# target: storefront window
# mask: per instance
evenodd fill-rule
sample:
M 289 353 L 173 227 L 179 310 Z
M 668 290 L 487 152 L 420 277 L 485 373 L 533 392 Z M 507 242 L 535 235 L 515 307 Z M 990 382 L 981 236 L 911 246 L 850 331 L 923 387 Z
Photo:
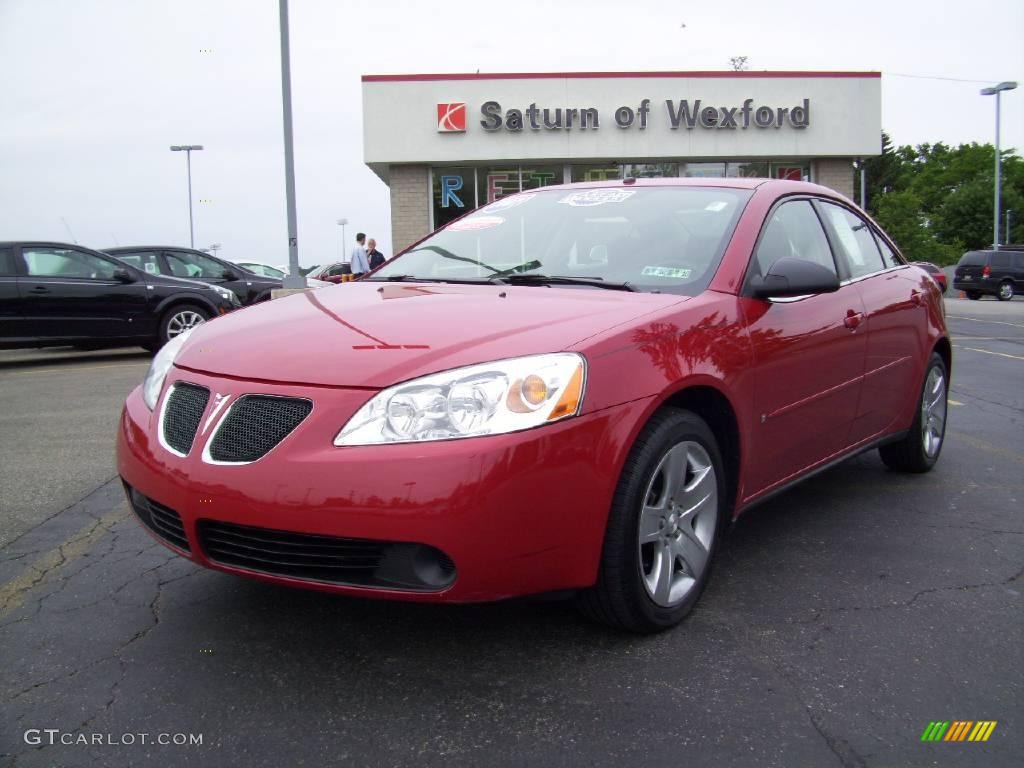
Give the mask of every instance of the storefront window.
M 608 163 L 610 164 L 591 166 L 572 166 L 572 182 L 578 182 L 616 180 L 622 178 L 621 173 L 621 165 Z
M 727 165 L 727 177 L 734 178 L 769 178 L 769 164 L 764 161 L 751 161 L 749 162 L 729 162 Z
M 638 163 L 634 164 L 625 164 L 621 166 L 620 172 L 622 178 L 652 178 L 675 177 L 679 176 L 679 167 L 677 163 Z
M 794 161 L 790 162 L 784 161 L 782 162 L 773 162 L 771 165 L 771 178 L 784 180 L 803 181 L 810 181 L 809 166 L 799 161 Z
M 688 163 L 680 164 L 680 171 L 679 175 L 683 177 L 710 178 L 721 178 L 725 176 L 725 163 L 721 162 L 706 162 L 704 163 Z
M 563 166 L 540 166 L 542 167 L 529 168 L 525 167 L 521 169 L 522 185 L 522 190 L 535 189 L 545 186 L 563 184 Z
M 475 208 L 476 193 L 474 168 L 437 167 L 433 169 L 432 197 L 433 201 L 433 226 L 438 228 Z
M 519 175 L 518 167 L 501 166 L 492 168 L 477 168 L 478 190 L 478 204 L 483 205 L 495 201 L 506 195 L 512 194 L 520 190 Z

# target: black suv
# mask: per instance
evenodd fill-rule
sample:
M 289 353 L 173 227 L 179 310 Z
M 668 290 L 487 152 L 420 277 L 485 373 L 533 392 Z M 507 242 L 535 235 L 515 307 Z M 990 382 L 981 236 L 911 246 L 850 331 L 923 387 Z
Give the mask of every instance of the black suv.
M 1011 249 L 973 251 L 965 253 L 961 258 L 955 270 L 953 286 L 955 290 L 964 291 L 969 299 L 975 300 L 980 299 L 982 295 L 993 295 L 1002 301 L 1010 300 L 1016 294 L 1024 294 L 1024 250 L 1017 250 L 1018 246 Z
M 52 242 L 0 242 L 0 348 L 67 346 L 90 348 L 139 345 L 153 351 L 184 330 L 240 306 L 232 292 L 203 283 L 145 273 L 102 253 L 75 245 Z
M 226 288 L 234 292 L 244 306 L 270 299 L 272 289 L 283 287 L 281 279 L 258 275 L 236 265 L 197 250 L 167 246 L 126 246 L 103 249 L 104 251 L 133 266 L 148 273 L 196 280 Z

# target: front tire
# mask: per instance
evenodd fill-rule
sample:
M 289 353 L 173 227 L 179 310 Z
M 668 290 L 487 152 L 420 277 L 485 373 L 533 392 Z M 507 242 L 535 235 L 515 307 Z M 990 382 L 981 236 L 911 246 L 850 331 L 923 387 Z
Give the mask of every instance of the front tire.
M 693 412 L 666 407 L 656 413 L 640 433 L 623 468 L 610 511 L 596 585 L 578 594 L 577 603 L 583 615 L 610 626 L 639 633 L 657 632 L 675 626 L 690 612 L 706 585 L 726 515 L 727 498 L 724 467 L 715 437 L 705 422 Z
M 970 300 L 978 300 L 982 297 L 980 291 L 968 290 L 970 291 L 966 291 L 967 298 Z
M 166 312 L 160 323 L 159 336 L 159 342 L 161 346 L 176 336 L 207 321 L 211 315 L 208 311 L 200 306 L 188 304 L 174 306 Z
M 898 442 L 879 447 L 880 458 L 892 470 L 916 473 L 931 471 L 941 452 L 947 418 L 948 374 L 944 360 L 938 353 L 932 352 L 917 405 L 915 419 L 907 435 Z
M 1014 295 L 1014 287 L 1011 281 L 1003 281 L 998 288 L 997 297 L 999 301 L 1008 301 L 1012 299 Z

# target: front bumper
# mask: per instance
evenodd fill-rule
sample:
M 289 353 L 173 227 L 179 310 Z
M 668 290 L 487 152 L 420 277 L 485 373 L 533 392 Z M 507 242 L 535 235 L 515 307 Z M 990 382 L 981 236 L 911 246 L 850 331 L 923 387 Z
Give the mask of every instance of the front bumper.
M 442 442 L 338 448 L 331 443 L 340 426 L 373 394 L 365 390 L 275 385 L 226 379 L 175 369 L 168 380 L 188 381 L 229 396 L 254 393 L 308 398 L 315 403 L 312 414 L 266 456 L 250 464 L 227 466 L 203 461 L 207 410 L 191 451 L 183 458 L 165 449 L 157 437 L 157 414 L 146 409 L 138 388 L 129 395 L 120 420 L 117 451 L 118 470 L 124 482 L 149 499 L 179 514 L 189 552 L 159 537 L 162 542 L 200 565 L 278 583 L 366 596 L 433 601 L 472 602 L 589 586 L 595 581 L 609 507 L 633 431 L 649 403 L 644 399 L 525 432 Z M 290 577 L 213 561 L 198 534 L 202 521 L 348 539 L 419 544 L 445 554 L 455 566 L 454 583 L 439 589 L 418 591 Z

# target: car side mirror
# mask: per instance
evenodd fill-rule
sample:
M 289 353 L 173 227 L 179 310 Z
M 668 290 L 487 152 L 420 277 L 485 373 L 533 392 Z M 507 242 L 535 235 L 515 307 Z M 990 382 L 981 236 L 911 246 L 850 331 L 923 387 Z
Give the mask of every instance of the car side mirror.
M 135 276 L 128 270 L 122 267 L 116 267 L 113 272 L 113 278 L 124 283 L 130 283 L 135 282 Z
M 775 261 L 763 277 L 755 277 L 752 281 L 752 295 L 757 298 L 767 299 L 800 296 L 834 292 L 838 290 L 840 286 L 837 275 L 826 267 L 806 260 L 784 257 Z
M 230 269 L 225 269 L 222 273 L 223 279 L 228 280 L 238 280 L 240 276 L 238 273 Z

